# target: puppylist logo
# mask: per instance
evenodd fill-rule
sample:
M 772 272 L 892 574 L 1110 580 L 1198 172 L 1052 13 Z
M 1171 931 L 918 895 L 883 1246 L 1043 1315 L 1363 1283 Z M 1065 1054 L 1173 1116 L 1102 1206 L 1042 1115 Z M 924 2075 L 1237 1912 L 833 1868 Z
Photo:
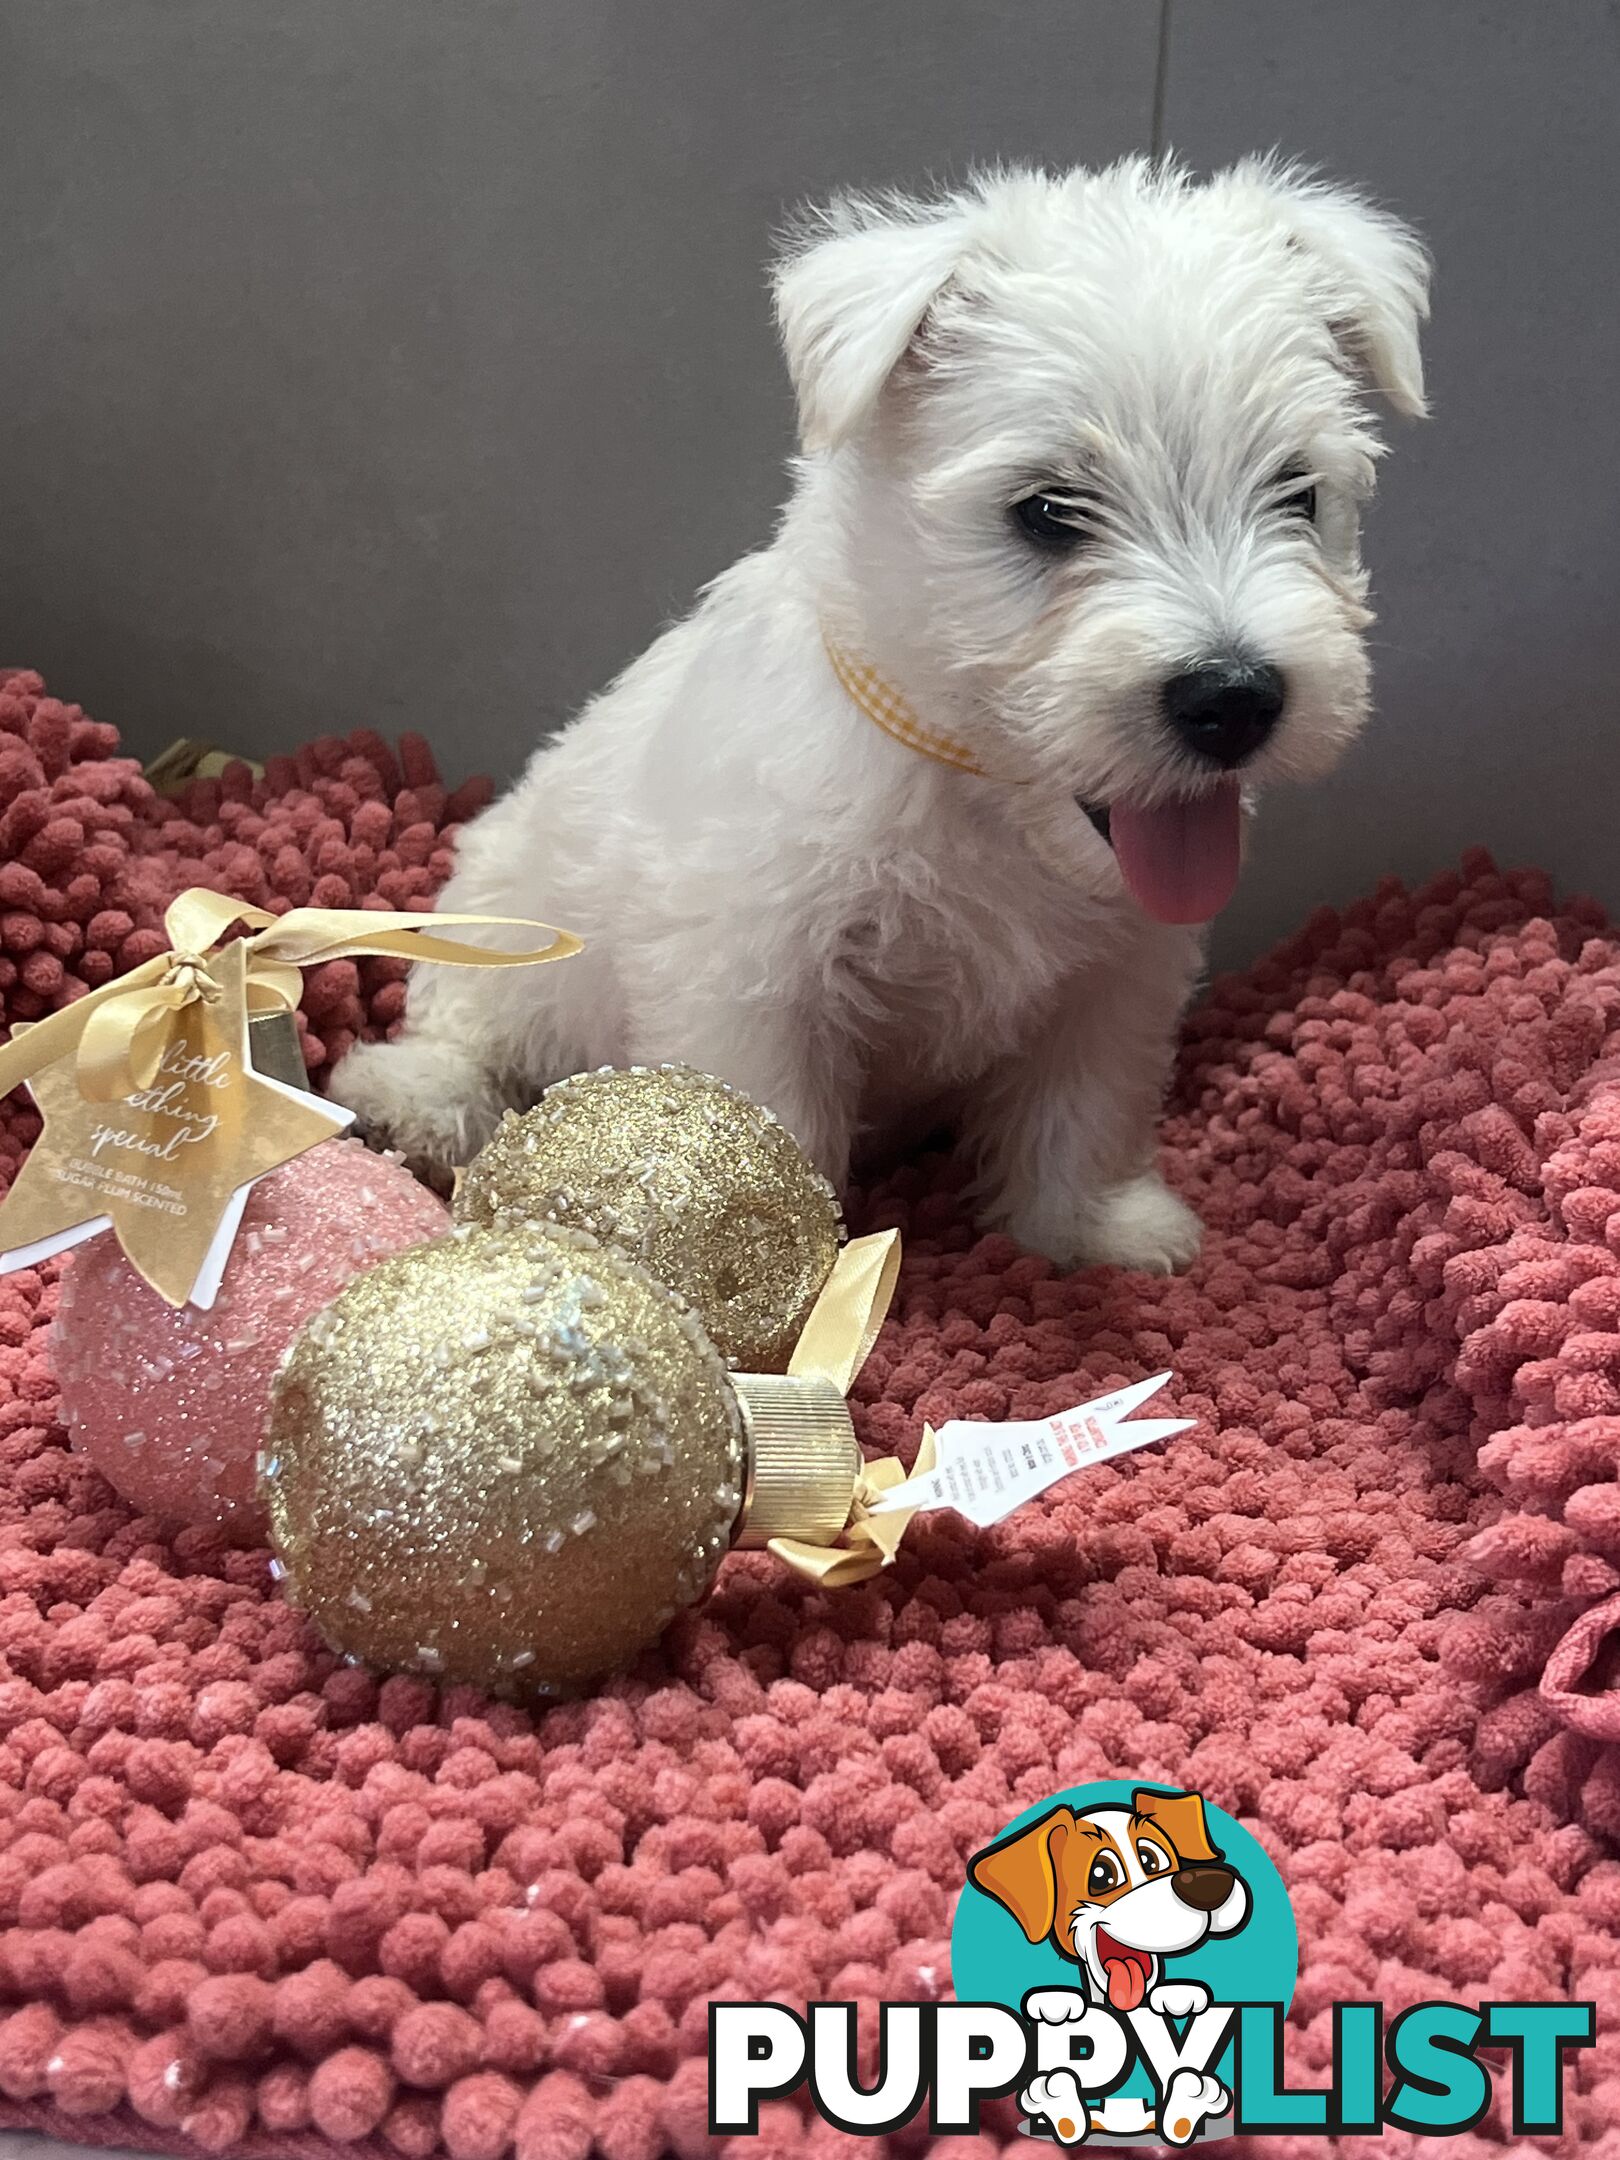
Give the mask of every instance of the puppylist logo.
M 876 2082 L 859 2084 L 854 2004 L 812 2004 L 803 2016 L 775 2002 L 710 2005 L 710 2131 L 719 2136 L 757 2133 L 759 2103 L 804 2089 L 819 2114 L 845 2131 L 877 2136 L 924 2112 L 935 2134 L 975 2134 L 985 2100 L 1015 2093 L 1027 2135 L 1064 2145 L 1182 2147 L 1239 2133 L 1374 2134 L 1389 2126 L 1440 2138 L 1473 2128 L 1490 2109 L 1494 2077 L 1506 2081 L 1513 2136 L 1559 2134 L 1567 2051 L 1593 2044 L 1592 2004 L 1422 2002 L 1391 2017 L 1374 2001 L 1334 2005 L 1332 2082 L 1315 2090 L 1288 2089 L 1283 2076 L 1283 2024 L 1297 1977 L 1298 1939 L 1288 1895 L 1265 1849 L 1238 1823 L 1194 1793 L 1116 1781 L 1071 1789 L 1022 1814 L 971 1860 L 951 1939 L 955 2002 L 883 2005 Z M 1500 2051 L 1507 2060 L 1489 2066 L 1481 2051 Z

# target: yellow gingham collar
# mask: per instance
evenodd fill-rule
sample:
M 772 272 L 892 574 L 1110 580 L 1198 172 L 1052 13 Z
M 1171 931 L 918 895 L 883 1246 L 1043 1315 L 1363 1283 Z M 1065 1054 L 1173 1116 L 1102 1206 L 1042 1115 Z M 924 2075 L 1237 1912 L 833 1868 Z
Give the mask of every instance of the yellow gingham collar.
M 944 731 L 926 724 L 903 694 L 868 665 L 850 657 L 824 632 L 824 642 L 835 677 L 850 700 L 888 736 L 935 762 L 980 777 L 991 777 L 969 748 Z

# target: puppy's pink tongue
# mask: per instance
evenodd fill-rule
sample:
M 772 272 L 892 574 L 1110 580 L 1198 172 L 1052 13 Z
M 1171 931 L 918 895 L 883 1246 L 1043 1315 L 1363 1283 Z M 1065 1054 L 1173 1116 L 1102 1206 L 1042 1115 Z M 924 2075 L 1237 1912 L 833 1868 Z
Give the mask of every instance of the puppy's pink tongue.
M 1165 924 L 1192 924 L 1210 921 L 1230 899 L 1239 875 L 1241 814 L 1238 782 L 1229 778 L 1208 796 L 1143 808 L 1117 802 L 1110 811 L 1110 836 L 1124 880 L 1145 913 Z
M 1142 1967 L 1135 1959 L 1116 1958 L 1105 1960 L 1109 2004 L 1117 2011 L 1128 2012 L 1138 2007 L 1144 1997 L 1146 1982 Z

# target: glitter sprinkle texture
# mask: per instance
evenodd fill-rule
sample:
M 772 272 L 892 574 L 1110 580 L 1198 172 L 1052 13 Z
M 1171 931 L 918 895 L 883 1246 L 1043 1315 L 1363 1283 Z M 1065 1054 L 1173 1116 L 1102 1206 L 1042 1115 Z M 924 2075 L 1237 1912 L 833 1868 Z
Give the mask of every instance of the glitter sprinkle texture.
M 585 1073 L 552 1087 L 531 1111 L 507 1118 L 465 1174 L 455 1203 L 458 1221 L 488 1225 L 544 1219 L 572 1225 L 627 1253 L 691 1303 L 732 1368 L 760 1373 L 784 1370 L 809 1310 L 836 1258 L 842 1225 L 834 1192 L 775 1117 L 729 1085 L 681 1065 Z
M 450 1224 L 444 1206 L 395 1162 L 384 1161 L 356 1141 L 333 1138 L 260 1180 L 250 1193 L 216 1304 L 211 1311 L 171 1307 L 138 1277 L 111 1237 L 101 1236 L 78 1248 L 67 1268 L 52 1348 L 66 1422 L 73 1442 L 132 1506 L 166 1523 L 219 1524 L 244 1543 L 262 1541 L 266 1524 L 255 1494 L 255 1457 L 262 1451 L 272 1375 L 298 1329 L 359 1271 L 383 1257 L 445 1233 Z
M 263 1488 L 289 1592 L 336 1648 L 374 1665 L 522 1692 L 562 1692 L 625 1664 L 710 1584 L 741 1506 L 743 1439 L 732 1389 L 712 1345 L 684 1302 L 617 1253 L 566 1227 L 536 1225 L 514 1230 L 473 1229 L 384 1263 L 353 1282 L 298 1340 L 278 1381 Z

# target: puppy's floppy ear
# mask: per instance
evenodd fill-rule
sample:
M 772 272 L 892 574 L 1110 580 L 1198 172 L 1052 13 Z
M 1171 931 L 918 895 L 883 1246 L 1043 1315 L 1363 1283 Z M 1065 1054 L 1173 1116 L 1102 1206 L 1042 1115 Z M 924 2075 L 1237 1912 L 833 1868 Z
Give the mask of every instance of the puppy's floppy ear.
M 978 1853 L 969 1863 L 968 1880 L 978 1889 L 995 1900 L 1012 1914 L 1031 1943 L 1043 1941 L 1052 1931 L 1058 1917 L 1058 1861 L 1076 1819 L 1071 1808 L 1059 1807 L 1011 1838 Z
M 799 407 L 801 440 L 806 450 L 837 447 L 865 420 L 958 260 L 966 232 L 966 214 L 960 203 L 883 205 L 856 198 L 841 198 L 801 228 L 776 265 L 773 287 L 778 324 Z
M 1184 1793 L 1169 1794 L 1148 1789 L 1137 1789 L 1132 1796 L 1132 1811 L 1151 1820 L 1163 1830 L 1181 1860 L 1196 1863 L 1214 1862 L 1220 1857 L 1209 1837 L 1203 1801 L 1200 1795 Z
M 1396 410 L 1409 417 L 1422 417 L 1426 410 L 1419 332 L 1428 317 L 1430 262 L 1425 248 L 1411 229 L 1349 188 L 1327 182 L 1300 168 L 1258 159 L 1235 167 L 1228 180 L 1238 192 L 1257 191 L 1284 223 L 1290 242 L 1308 262 L 1329 322 L 1343 349 L 1373 388 L 1386 393 Z

